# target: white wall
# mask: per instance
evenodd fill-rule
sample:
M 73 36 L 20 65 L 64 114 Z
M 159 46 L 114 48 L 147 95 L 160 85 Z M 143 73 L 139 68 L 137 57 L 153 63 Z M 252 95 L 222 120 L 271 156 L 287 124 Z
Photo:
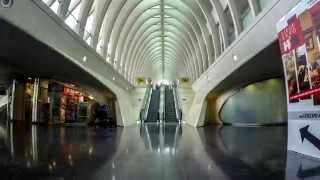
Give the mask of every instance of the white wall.
M 142 106 L 144 98 L 146 92 L 146 88 L 142 88 L 143 87 L 139 88 L 135 88 L 132 92 L 131 90 L 131 100 L 133 104 L 133 111 L 136 116 L 134 117 L 133 117 L 135 121 L 138 121 L 140 117 L 139 118 L 140 112 L 140 111 L 142 108 Z
M 188 111 L 189 111 L 193 101 L 194 97 L 194 92 L 191 87 L 189 88 L 177 88 L 178 96 L 179 96 L 179 100 L 182 110 L 183 113 L 182 116 L 183 119 L 181 120 L 186 121 L 187 119 Z

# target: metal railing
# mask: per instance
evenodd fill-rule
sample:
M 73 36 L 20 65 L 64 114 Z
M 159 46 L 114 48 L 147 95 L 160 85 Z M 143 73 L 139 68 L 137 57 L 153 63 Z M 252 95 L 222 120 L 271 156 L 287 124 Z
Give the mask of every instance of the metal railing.
M 148 86 L 146 90 L 146 91 L 143 101 L 142 108 L 140 112 L 140 119 L 141 123 L 145 123 L 144 122 L 147 118 L 148 113 L 149 109 L 150 103 L 151 98 L 152 90 L 151 86 Z
M 161 85 L 160 88 L 160 104 L 159 115 L 160 123 L 166 122 L 165 121 L 165 110 L 166 112 L 165 107 L 166 109 L 165 102 L 166 104 L 165 99 L 165 86 Z
M 181 105 L 179 100 L 180 100 L 177 90 L 177 87 L 176 86 L 172 86 L 174 97 L 175 106 L 176 116 L 180 124 L 182 120 L 182 110 Z

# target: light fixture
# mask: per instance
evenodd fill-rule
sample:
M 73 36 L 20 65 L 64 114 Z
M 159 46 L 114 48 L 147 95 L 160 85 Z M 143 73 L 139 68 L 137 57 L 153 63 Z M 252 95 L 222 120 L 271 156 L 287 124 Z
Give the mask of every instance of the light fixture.
M 84 55 L 82 61 L 85 62 L 87 61 L 87 57 L 85 56 Z
M 9 8 L 12 7 L 13 3 L 14 5 L 14 0 L 0 0 L 0 3 L 1 7 L 5 8 Z
M 89 97 L 89 99 L 93 100 L 95 98 L 91 95 L 87 96 Z
M 30 77 L 28 77 L 28 80 L 32 80 L 32 78 Z
M 112 80 L 115 81 L 116 79 L 117 78 L 113 77 Z
M 234 61 L 238 61 L 238 56 L 236 54 L 232 54 L 234 55 L 232 56 Z

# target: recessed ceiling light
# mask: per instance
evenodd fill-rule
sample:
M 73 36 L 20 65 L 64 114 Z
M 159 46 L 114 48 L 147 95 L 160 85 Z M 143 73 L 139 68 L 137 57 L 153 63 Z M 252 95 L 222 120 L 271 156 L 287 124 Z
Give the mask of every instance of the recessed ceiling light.
M 28 80 L 32 80 L 32 78 L 30 77 L 28 77 Z
M 238 61 L 238 56 L 235 54 L 233 54 L 233 59 L 234 61 Z
M 87 60 L 87 57 L 85 55 L 82 60 L 84 62 L 88 61 Z

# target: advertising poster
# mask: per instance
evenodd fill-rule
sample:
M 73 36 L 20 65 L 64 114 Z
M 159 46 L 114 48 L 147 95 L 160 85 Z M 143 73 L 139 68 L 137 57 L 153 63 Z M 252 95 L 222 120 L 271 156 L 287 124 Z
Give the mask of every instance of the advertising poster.
M 278 36 L 282 58 L 286 85 L 288 108 L 288 150 L 315 157 L 320 159 L 320 40 L 320 0 L 303 0 L 277 23 Z

